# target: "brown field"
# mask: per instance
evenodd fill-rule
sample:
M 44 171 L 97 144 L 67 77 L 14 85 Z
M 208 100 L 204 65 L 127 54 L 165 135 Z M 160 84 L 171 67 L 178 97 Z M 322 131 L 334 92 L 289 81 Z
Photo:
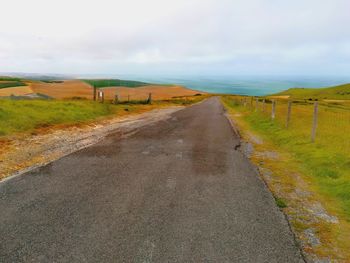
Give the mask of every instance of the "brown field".
M 91 86 L 84 82 L 77 80 L 68 80 L 61 83 L 53 83 L 33 82 L 30 84 L 32 89 L 34 93 L 39 93 L 44 94 L 57 99 L 62 99 L 76 97 L 80 97 L 90 99 L 92 99 L 92 91 Z
M 120 100 L 127 100 L 129 95 L 131 100 L 140 100 L 148 98 L 149 93 L 152 93 L 152 99 L 157 100 L 165 99 L 169 99 L 173 97 L 184 96 L 192 96 L 199 93 L 204 93 L 202 92 L 196 91 L 185 88 L 181 86 L 168 86 L 151 85 L 147 86 L 135 88 L 119 87 L 102 88 L 103 92 L 104 91 L 106 99 L 113 99 L 116 93 L 118 95 Z
M 0 96 L 9 96 L 13 95 L 20 96 L 33 93 L 33 92 L 30 86 L 18 86 L 20 87 L 16 87 L 4 88 L 0 89 Z
M 191 90 L 180 86 L 151 85 L 147 86 L 134 88 L 124 87 L 115 87 L 101 88 L 104 92 L 106 101 L 114 99 L 115 95 L 118 94 L 120 100 L 127 100 L 129 95 L 131 100 L 140 100 L 148 98 L 149 93 L 152 93 L 152 99 L 157 100 L 164 99 L 168 99 L 179 96 L 191 96 L 202 92 Z M 93 90 L 92 90 L 91 86 L 84 82 L 79 80 L 68 80 L 61 83 L 53 83 L 33 82 L 29 83 L 31 88 L 31 92 L 44 94 L 57 99 L 66 99 L 74 97 L 79 97 L 88 99 L 92 99 Z
M 28 81 L 26 82 L 28 86 L 19 87 L 15 87 L 0 89 L 0 96 L 21 95 L 36 93 L 44 94 L 57 99 L 67 99 L 75 97 L 90 99 L 93 97 L 93 91 L 90 85 L 80 80 L 67 80 L 62 83 L 48 83 L 33 81 Z M 199 93 L 205 94 L 206 93 L 193 90 L 191 90 L 181 86 L 151 85 L 136 88 L 122 87 L 113 87 L 101 88 L 104 92 L 106 100 L 113 100 L 117 93 L 121 101 L 126 100 L 130 97 L 130 100 L 142 100 L 148 98 L 149 93 L 152 93 L 152 99 L 157 100 L 166 99 L 170 99 L 174 97 L 187 96 L 192 96 Z

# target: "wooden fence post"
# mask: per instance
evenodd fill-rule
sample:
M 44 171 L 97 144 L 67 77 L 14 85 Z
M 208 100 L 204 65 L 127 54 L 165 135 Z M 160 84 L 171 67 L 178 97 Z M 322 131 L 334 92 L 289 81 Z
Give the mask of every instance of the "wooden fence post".
M 317 100 L 314 104 L 313 122 L 311 137 L 311 141 L 314 142 L 316 137 L 316 133 L 318 120 L 318 104 Z
M 257 97 L 256 99 L 256 107 L 255 111 L 258 111 L 259 101 Z
M 265 99 L 263 99 L 262 104 L 262 111 L 265 112 L 265 106 L 266 108 L 265 101 L 266 103 Z
M 97 93 L 97 89 L 95 85 L 93 85 L 93 100 L 96 101 Z
M 276 102 L 274 99 L 272 102 L 272 106 L 271 119 L 274 120 L 276 115 Z
M 253 108 L 253 102 L 254 98 L 252 96 L 251 98 L 250 107 Z
M 152 93 L 149 93 L 148 99 L 147 102 L 149 104 L 153 103 L 152 102 Z
M 118 104 L 119 103 L 119 99 L 118 94 L 115 95 L 114 104 Z
M 104 103 L 104 93 L 105 92 L 101 91 L 101 102 Z
M 287 117 L 286 120 L 286 128 L 288 128 L 290 123 L 291 113 L 292 101 L 288 101 Z

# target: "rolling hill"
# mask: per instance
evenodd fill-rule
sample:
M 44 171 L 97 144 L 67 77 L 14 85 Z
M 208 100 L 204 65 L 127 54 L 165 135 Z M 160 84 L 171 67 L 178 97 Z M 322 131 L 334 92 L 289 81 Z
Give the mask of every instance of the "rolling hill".
M 328 100 L 326 99 L 333 100 L 349 100 L 350 98 L 350 84 L 343 84 L 345 85 L 333 86 L 335 87 L 319 88 L 293 88 L 271 95 L 272 96 L 285 96 L 292 99 L 323 99 Z

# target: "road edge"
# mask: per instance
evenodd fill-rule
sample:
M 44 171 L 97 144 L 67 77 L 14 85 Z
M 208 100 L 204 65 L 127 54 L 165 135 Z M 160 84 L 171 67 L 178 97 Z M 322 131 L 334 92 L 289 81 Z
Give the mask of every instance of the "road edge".
M 224 115 L 227 119 L 232 129 L 237 136 L 239 140 L 239 144 L 234 147 L 235 150 L 237 150 L 249 160 L 249 162 L 252 166 L 257 176 L 263 183 L 274 200 L 275 196 L 265 179 L 260 170 L 258 166 L 250 161 L 249 157 L 241 148 L 242 142 L 243 142 L 241 133 L 238 128 L 234 121 L 231 117 L 223 103 L 220 101 L 224 109 Z M 301 241 L 298 238 L 294 230 L 293 229 L 288 217 L 284 211 L 276 205 L 276 206 L 280 212 L 283 216 L 287 224 L 293 239 L 295 245 L 299 251 L 302 259 L 305 263 L 310 263 L 312 262 L 308 261 L 307 256 L 303 250 L 301 245 Z

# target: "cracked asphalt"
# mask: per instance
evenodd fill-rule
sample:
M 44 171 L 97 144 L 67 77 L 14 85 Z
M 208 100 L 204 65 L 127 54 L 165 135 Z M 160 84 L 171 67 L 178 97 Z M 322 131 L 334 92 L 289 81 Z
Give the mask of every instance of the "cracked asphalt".
M 213 98 L 171 114 L 167 119 L 139 128 L 126 136 L 119 133 L 111 134 L 99 143 L 64 157 L 48 165 L 0 183 L 0 262 L 304 262 L 285 218 L 277 207 L 271 194 L 247 158 L 234 148 L 240 141 L 224 114 L 224 110 L 218 98 Z

